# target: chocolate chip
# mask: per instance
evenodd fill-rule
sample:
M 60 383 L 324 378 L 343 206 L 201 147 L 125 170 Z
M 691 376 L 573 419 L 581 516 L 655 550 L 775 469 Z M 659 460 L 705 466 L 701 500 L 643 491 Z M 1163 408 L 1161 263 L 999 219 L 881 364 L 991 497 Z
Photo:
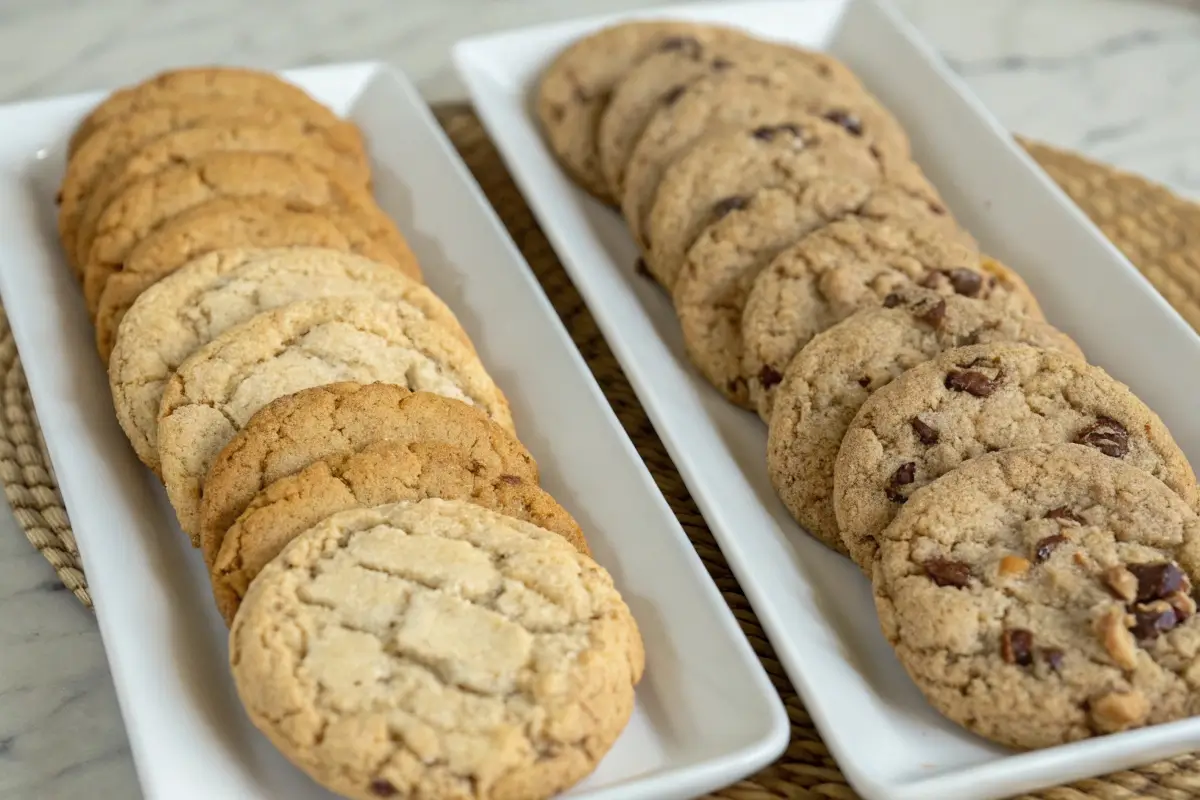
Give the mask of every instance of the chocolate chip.
M 1182 570 L 1172 562 L 1159 562 L 1144 564 L 1129 564 L 1125 567 L 1138 579 L 1137 599 L 1140 603 L 1163 599 L 1184 587 L 1186 577 Z
M 371 780 L 370 789 L 373 794 L 379 797 L 394 797 L 400 792 L 390 781 L 380 778 Z
M 770 126 L 762 126 L 753 130 L 750 134 L 756 139 L 767 142 L 772 141 L 779 133 L 786 133 L 794 137 L 798 137 L 802 135 L 802 130 L 798 125 L 790 123 Z
M 1070 540 L 1063 534 L 1055 534 L 1041 539 L 1035 544 L 1034 551 L 1034 560 L 1039 563 L 1044 562 L 1050 558 L 1054 550 Z
M 964 588 L 968 585 L 971 575 L 970 568 L 966 563 L 947 559 L 936 558 L 926 561 L 922 565 L 926 574 L 937 586 L 944 587 Z
M 1134 623 L 1130 630 L 1138 640 L 1148 640 L 1157 638 L 1160 634 L 1169 631 L 1179 623 L 1175 610 L 1169 605 L 1165 603 L 1155 603 L 1149 606 L 1136 605 L 1133 610 Z
M 1073 523 L 1080 525 L 1085 524 L 1085 520 L 1066 506 L 1061 506 L 1049 510 L 1044 516 L 1044 518 Z
M 644 258 L 639 257 L 635 263 L 635 271 L 638 275 L 649 278 L 653 276 L 652 275 Z
M 519 485 L 522 483 L 522 479 L 518 476 L 510 474 L 502 474 L 499 479 L 510 485 Z
M 760 371 L 759 378 L 760 383 L 764 389 L 769 389 L 779 384 L 783 378 L 782 374 L 769 365 L 764 365 Z
M 910 421 L 910 423 L 920 442 L 926 445 L 931 445 L 936 444 L 939 440 L 939 433 L 936 429 L 914 416 Z
M 749 202 L 749 198 L 742 196 L 731 196 L 721 200 L 714 204 L 713 209 L 714 216 L 719 219 L 732 211 L 745 208 Z
M 711 67 L 716 70 L 724 70 L 733 66 L 733 62 L 721 57 L 718 57 L 711 62 Z
M 976 397 L 985 398 L 994 393 L 998 386 L 998 382 L 990 379 L 981 372 L 967 370 L 969 371 L 951 371 L 947 376 L 944 384 L 947 389 L 960 392 L 965 392 Z
M 936 303 L 916 315 L 918 319 L 923 321 L 935 329 L 939 328 L 945 317 L 947 309 L 946 304 L 944 300 L 938 300 Z
M 745 380 L 740 377 L 728 380 L 726 385 L 727 391 L 731 394 L 737 394 L 741 392 L 745 384 Z
M 883 305 L 886 308 L 894 308 L 900 305 L 903 301 L 902 297 L 896 293 L 890 293 L 884 298 Z
M 686 87 L 682 85 L 677 85 L 665 92 L 660 99 L 661 104 L 668 107 L 674 104 L 682 95 L 686 91 Z
M 1023 629 L 1012 629 L 1003 631 L 1001 639 L 1001 655 L 1005 662 L 1022 666 L 1030 666 L 1033 662 L 1033 635 L 1030 631 Z
M 859 378 L 857 382 L 861 387 L 866 388 L 870 385 L 872 379 L 868 376 L 864 376 Z
M 1063 660 L 1065 655 L 1064 651 L 1058 648 L 1042 648 L 1041 653 L 1042 657 L 1049 667 L 1056 672 L 1061 671 Z
M 1116 458 L 1122 458 L 1129 452 L 1128 432 L 1125 427 L 1115 420 L 1106 416 L 1099 416 L 1096 421 L 1081 431 L 1075 438 L 1075 443 L 1092 447 L 1104 454 Z
M 898 489 L 914 482 L 916 473 L 916 462 L 906 462 L 897 468 L 889 479 L 885 492 L 888 498 L 894 502 L 903 503 L 908 499 Z
M 849 112 L 844 110 L 834 110 L 824 114 L 824 119 L 838 125 L 854 136 L 858 137 L 862 135 L 863 131 L 862 122 L 860 118 Z
M 945 273 L 957 294 L 969 297 L 976 297 L 982 288 L 983 282 L 982 276 L 975 271 L 964 268 L 954 268 Z

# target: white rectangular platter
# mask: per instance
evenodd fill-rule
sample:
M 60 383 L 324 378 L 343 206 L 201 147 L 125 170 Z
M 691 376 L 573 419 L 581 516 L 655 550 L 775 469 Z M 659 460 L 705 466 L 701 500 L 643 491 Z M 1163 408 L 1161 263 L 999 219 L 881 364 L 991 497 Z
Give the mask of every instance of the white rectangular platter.
M 610 570 L 640 625 L 647 648 L 647 669 L 631 724 L 596 772 L 570 794 L 580 797 L 660 800 L 693 796 L 742 778 L 777 757 L 788 740 L 787 715 L 760 664 L 527 266 L 421 99 L 403 78 L 382 65 L 364 64 L 296 71 L 287 76 L 360 125 L 370 143 L 378 201 L 402 228 L 422 263 L 429 285 L 456 311 L 492 374 L 510 399 L 521 436 L 540 464 L 544 486 L 582 523 L 598 560 Z M 146 797 L 179 800 L 225 798 L 324 798 L 331 797 L 283 759 L 244 717 L 229 676 L 225 626 L 215 612 L 202 559 L 185 541 L 156 479 L 139 465 L 118 427 L 78 286 L 58 254 L 52 202 L 61 175 L 63 144 L 74 125 L 100 96 L 79 96 L 0 108 L 0 218 L 4 223 L 0 289 L 84 562 L 137 769 Z
M 1022 273 L 1037 294 L 1050 320 L 1076 338 L 1093 361 L 1131 385 L 1166 421 L 1194 464 L 1200 464 L 1200 339 L 1034 163 L 889 4 L 872 0 L 799 0 L 688 5 L 545 26 L 463 41 L 455 49 L 456 65 L 484 122 L 647 409 L 838 764 L 859 793 L 877 800 L 964 800 L 1005 796 L 1145 763 L 1200 747 L 1200 718 L 1038 752 L 1016 754 L 985 742 L 948 723 L 929 707 L 905 674 L 879 631 L 868 583 L 854 566 L 806 536 L 775 498 L 765 471 L 765 429 L 758 419 L 729 405 L 690 368 L 667 295 L 633 272 L 637 250 L 618 216 L 572 186 L 543 144 L 528 101 L 539 72 L 566 43 L 621 18 L 683 18 L 737 25 L 763 36 L 826 50 L 847 62 L 903 123 L 912 138 L 916 158 L 962 222 L 990 252 Z

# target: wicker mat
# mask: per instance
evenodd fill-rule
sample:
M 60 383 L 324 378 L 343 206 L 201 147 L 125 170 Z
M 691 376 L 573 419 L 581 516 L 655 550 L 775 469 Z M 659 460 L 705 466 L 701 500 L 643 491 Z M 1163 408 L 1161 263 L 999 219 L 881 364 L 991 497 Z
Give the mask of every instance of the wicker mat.
M 758 774 L 711 796 L 728 800 L 759 800 L 855 797 L 806 713 L 692 499 L 594 321 L 528 209 L 477 118 L 468 107 L 440 108 L 438 117 L 515 240 L 734 613 L 783 698 L 792 723 L 792 740 L 784 757 Z M 1195 328 L 1200 329 L 1200 208 L 1145 180 L 1040 144 L 1023 142 L 1029 151 Z M 66 586 L 90 608 L 86 578 L 44 445 L 7 321 L 0 308 L 0 370 L 3 374 L 4 423 L 0 428 L 0 472 L 7 497 L 30 542 L 49 560 Z M 1026 796 L 1057 800 L 1156 798 L 1160 800 L 1185 800 L 1200 797 L 1200 757 L 1199 753 Z

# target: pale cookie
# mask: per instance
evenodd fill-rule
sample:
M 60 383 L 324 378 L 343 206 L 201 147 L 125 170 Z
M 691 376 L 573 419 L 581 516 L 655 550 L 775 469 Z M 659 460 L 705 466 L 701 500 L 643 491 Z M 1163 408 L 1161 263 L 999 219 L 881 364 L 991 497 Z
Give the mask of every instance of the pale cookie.
M 299 302 L 258 315 L 224 333 L 188 357 L 167 382 L 159 414 L 158 439 L 161 475 L 183 530 L 198 544 L 200 528 L 200 504 L 206 473 L 222 449 L 255 412 L 274 399 L 310 387 L 341 381 L 394 383 L 414 391 L 431 391 L 477 406 L 509 431 L 513 426 L 508 404 L 473 352 L 446 329 L 430 321 L 414 307 L 361 298 L 328 298 Z
M 415 502 L 428 498 L 467 501 L 561 535 L 583 554 L 590 554 L 582 532 L 572 516 L 542 489 L 515 476 L 477 471 L 466 451 L 451 445 L 428 441 L 408 442 L 388 441 L 375 443 L 356 453 L 344 453 L 310 465 L 300 472 L 277 480 L 259 493 L 223 537 L 220 549 L 210 569 L 216 607 L 230 624 L 249 586 L 262 569 L 301 533 L 337 512 L 404 501 Z
M 58 229 L 63 248 L 78 277 L 82 277 L 81 266 L 76 256 L 78 224 L 97 180 L 149 143 L 168 133 L 194 128 L 228 124 L 253 124 L 264 126 L 283 124 L 319 128 L 329 145 L 349 163 L 357 163 L 369 174 L 369 163 L 358 128 L 352 123 L 341 120 L 325 108 L 318 117 L 284 109 L 251 106 L 222 98 L 210 98 L 179 106 L 157 107 L 119 117 L 100 127 L 69 160 L 58 196 Z
M 110 386 L 118 419 L 142 462 L 158 472 L 157 419 L 165 383 L 185 359 L 224 332 L 260 313 L 298 301 L 331 296 L 364 297 L 404 305 L 448 331 L 467 347 L 472 345 L 452 312 L 430 289 L 408 278 L 394 268 L 343 252 L 312 248 L 218 250 L 194 260 L 143 293 L 124 318 L 115 350 L 109 364 Z
M 742 373 L 747 382 L 752 403 L 765 421 L 769 421 L 774 392 L 793 356 L 818 333 L 860 309 L 880 305 L 887 295 L 915 284 L 940 292 L 977 298 L 1008 312 L 1042 318 L 1036 302 L 1025 286 L 985 271 L 977 250 L 958 239 L 947 238 L 937 226 L 913 221 L 879 221 L 851 216 L 808 235 L 774 259 L 755 279 L 743 312 L 742 331 L 744 345 Z
M 1200 626 L 1192 589 L 1200 577 L 1200 519 L 1178 496 L 1148 474 L 1084 446 L 1066 445 L 1010 450 L 975 459 L 916 493 L 884 533 L 874 573 L 875 600 L 883 630 L 912 679 L 939 713 L 981 736 L 1015 748 L 1041 748 L 1200 714 Z
M 136 181 L 116 196 L 100 216 L 86 262 L 84 288 L 89 310 L 94 316 L 105 284 L 112 275 L 123 270 L 125 260 L 136 245 L 172 217 L 220 197 L 265 195 L 281 199 L 298 208 L 332 207 L 352 215 L 371 238 L 387 242 L 384 237 L 402 239 L 391 221 L 386 218 L 363 187 L 349 184 L 300 159 L 280 154 L 229 151 L 210 153 L 187 163 L 175 165 Z
M 690 360 L 714 386 L 739 407 L 752 408 L 746 379 L 742 373 L 743 346 L 742 329 L 743 309 L 755 279 L 774 257 L 807 234 L 835 220 L 851 215 L 880 220 L 920 220 L 936 226 L 945 234 L 969 244 L 971 240 L 958 226 L 916 168 L 907 185 L 890 182 L 874 187 L 870 181 L 828 176 L 803 183 L 757 190 L 745 202 L 706 227 L 691 247 L 675 282 L 673 299 Z
M 129 114 L 163 106 L 181 105 L 218 98 L 249 105 L 285 109 L 318 120 L 328 116 L 337 119 L 331 111 L 308 95 L 304 90 L 270 73 L 254 70 L 224 67 L 194 67 L 163 72 L 136 85 L 114 92 L 89 113 L 72 134 L 68 146 L 68 157 L 72 156 L 98 131 L 108 123 Z
M 473 471 L 483 475 L 498 475 L 536 486 L 539 479 L 537 464 L 519 441 L 479 410 L 458 401 L 425 392 L 411 392 L 397 385 L 340 383 L 307 389 L 275 400 L 256 413 L 219 455 L 206 478 L 202 504 L 201 545 L 207 564 L 214 559 L 228 530 L 261 490 L 283 478 L 300 472 L 312 464 L 366 448 L 381 441 L 428 441 L 445 443 L 469 455 Z
M 947 350 L 967 344 L 1017 342 L 1060 350 L 1082 359 L 1082 353 L 1071 339 L 1048 324 L 1023 316 L 1013 316 L 980 301 L 958 296 L 941 296 L 927 290 L 890 297 L 884 307 L 860 311 L 815 337 L 792 360 L 777 391 L 771 418 L 767 448 L 768 475 L 776 492 L 796 521 L 819 541 L 846 555 L 833 507 L 834 466 L 842 440 L 858 409 L 871 394 L 909 369 Z M 921 426 L 914 431 L 932 441 L 938 434 Z
M 757 75 L 734 72 L 706 77 L 693 83 L 654 114 L 633 151 L 626 170 L 620 208 L 641 250 L 647 253 L 653 244 L 647 231 L 648 217 L 665 170 L 705 136 L 726 129 L 782 125 L 792 122 L 799 113 L 828 118 L 872 146 L 884 172 L 909 162 L 909 147 L 906 135 L 890 114 L 865 94 L 832 94 L 824 90 L 814 90 L 809 82 L 792 80 L 789 70 L 770 70 Z
M 251 720 L 287 758 L 332 792 L 356 800 L 393 797 L 534 800 L 553 797 L 590 773 L 616 740 L 633 712 L 635 686 L 644 670 L 644 651 L 637 625 L 606 571 L 555 534 L 466 502 L 431 499 L 339 513 L 301 535 L 262 571 L 248 592 L 230 632 L 230 661 L 237 692 Z
M 1041 444 L 1074 443 L 1086 445 L 1158 478 L 1196 508 L 1198 497 L 1196 478 L 1188 461 L 1159 418 L 1125 386 L 1100 369 L 1066 353 L 1016 344 L 984 344 L 950 350 L 914 368 L 872 394 L 857 413 L 845 435 L 834 468 L 834 506 L 841 535 L 854 561 L 868 571 L 875 557 L 877 538 L 912 492 L 971 459 L 993 451 Z
M 275 153 L 294 156 L 349 185 L 359 184 L 367 188 L 370 184 L 370 173 L 366 162 L 346 158 L 331 146 L 322 129 L 307 125 L 295 120 L 287 120 L 268 125 L 251 121 L 225 121 L 215 126 L 191 128 L 166 134 L 141 147 L 127 158 L 111 167 L 96 180 L 79 220 L 76 243 L 78 260 L 87 257 L 101 215 L 115 198 L 135 182 L 169 167 L 185 164 L 212 153 L 233 151 Z
M 692 82 L 708 75 L 734 70 L 743 72 L 777 68 L 787 68 L 794 82 L 811 82 L 814 91 L 862 90 L 857 80 L 848 69 L 829 56 L 794 47 L 736 35 L 716 37 L 705 43 L 694 39 L 685 41 L 681 46 L 651 54 L 631 69 L 617 84 L 599 122 L 597 148 L 601 171 L 612 196 L 620 198 L 624 184 L 624 170 L 641 134 L 658 108 L 672 96 L 677 96 Z
M 266 196 L 218 198 L 174 217 L 150 234 L 131 250 L 121 270 L 107 280 L 101 293 L 95 320 L 97 347 L 106 364 L 116 342 L 119 328 L 126 313 L 143 292 L 190 261 L 219 249 L 239 248 L 313 247 L 350 253 L 393 267 L 410 279 L 421 282 L 422 274 L 415 257 L 403 241 L 390 243 L 373 240 L 351 215 L 331 207 L 312 208 L 294 207 L 285 200 Z
M 603 29 L 577 41 L 561 52 L 542 74 L 534 101 L 536 113 L 547 141 L 559 162 L 577 184 L 604 202 L 614 202 L 601 172 L 597 151 L 597 134 L 599 122 L 615 85 L 637 63 L 656 52 L 687 48 L 715 37 L 745 36 L 731 29 L 670 20 L 651 20 L 625 23 Z

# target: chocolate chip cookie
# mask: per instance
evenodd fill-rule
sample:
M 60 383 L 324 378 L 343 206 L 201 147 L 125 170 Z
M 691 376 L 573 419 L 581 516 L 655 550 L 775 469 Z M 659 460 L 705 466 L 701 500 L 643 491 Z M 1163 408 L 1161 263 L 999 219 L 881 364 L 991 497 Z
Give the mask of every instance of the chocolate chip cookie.
M 979 735 L 1014 748 L 1040 748 L 1200 714 L 1200 628 L 1193 587 L 1200 578 L 1200 520 L 1180 497 L 1147 473 L 1091 447 L 1063 443 L 1058 446 L 1010 450 L 977 458 L 913 494 L 881 537 L 874 582 L 875 600 L 884 632 L 910 676 L 938 712 Z
M 985 344 L 950 350 L 916 367 L 873 393 L 862 406 L 848 429 L 835 463 L 834 506 L 842 537 L 854 561 L 866 570 L 871 568 L 880 534 L 913 492 L 969 460 L 993 451 L 1041 444 L 1078 443 L 1154 476 L 1180 495 L 1189 507 L 1197 507 L 1198 491 L 1192 468 L 1160 419 L 1125 386 L 1100 369 L 1066 353 L 1016 344 Z
M 743 374 L 748 384 L 750 397 L 761 417 L 769 422 L 774 393 L 790 360 L 813 336 L 859 309 L 880 305 L 889 294 L 908 286 L 919 285 L 944 294 L 954 294 L 981 299 L 1006 311 L 1041 317 L 1036 301 L 1025 286 L 986 272 L 977 251 L 958 240 L 947 238 L 936 226 L 914 222 L 889 222 L 853 217 L 833 223 L 807 236 L 782 253 L 757 276 L 745 305 L 742 324 L 744 347 Z
M 777 391 L 770 423 L 767 450 L 768 473 L 775 490 L 796 521 L 821 542 L 839 552 L 846 553 L 833 507 L 834 466 L 842 439 L 860 407 L 871 394 L 911 368 L 946 350 L 970 343 L 1017 342 L 1059 350 L 1082 359 L 1078 346 L 1066 335 L 1043 322 L 1024 316 L 1013 316 L 983 302 L 959 296 L 942 296 L 925 289 L 888 298 L 884 307 L 860 311 L 813 338 L 791 362 Z M 915 435 L 936 443 L 938 432 L 921 422 L 913 422 Z

